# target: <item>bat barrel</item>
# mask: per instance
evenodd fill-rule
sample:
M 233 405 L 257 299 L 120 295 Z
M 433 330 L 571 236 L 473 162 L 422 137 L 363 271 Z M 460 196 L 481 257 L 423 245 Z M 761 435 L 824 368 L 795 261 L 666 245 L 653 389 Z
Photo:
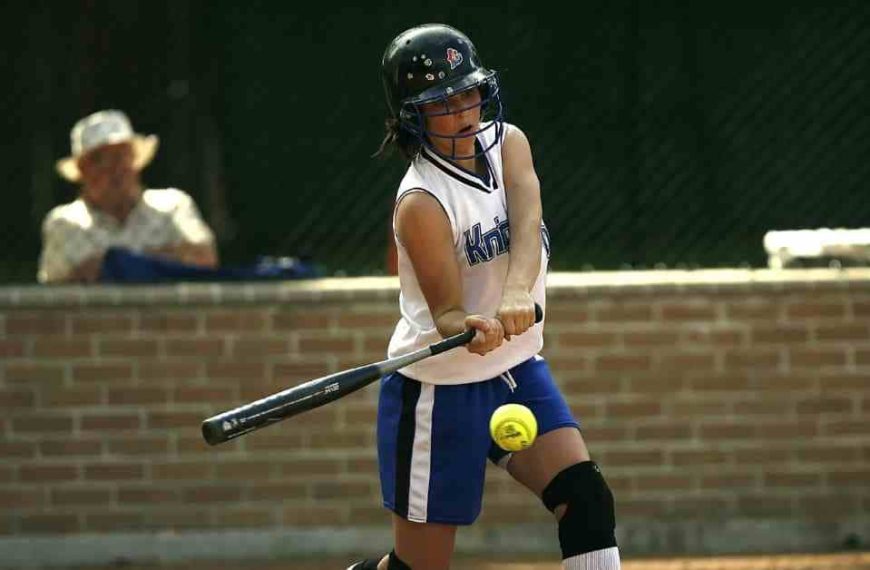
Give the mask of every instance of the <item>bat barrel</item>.
M 286 390 L 251 403 L 208 418 L 202 422 L 201 430 L 204 440 L 211 445 L 219 444 L 309 410 L 313 409 L 340 398 L 361 388 L 379 378 L 381 373 L 377 365 L 367 365 L 358 368 L 326 376 Z
M 207 443 L 214 445 L 228 441 L 246 433 L 260 428 L 280 419 L 287 418 L 317 406 L 318 402 L 323 403 L 330 401 L 328 397 L 320 396 L 318 400 L 313 399 L 307 387 L 313 383 L 309 383 L 267 397 L 237 408 L 232 409 L 211 417 L 203 421 L 201 426 L 202 434 Z M 315 382 L 328 380 L 324 378 Z
M 416 351 L 399 357 L 322 377 L 245 405 L 208 418 L 202 422 L 201 429 L 204 440 L 211 445 L 219 444 L 338 399 L 367 385 L 384 375 L 428 357 L 468 343 L 475 335 L 473 328 Z M 540 322 L 543 316 L 541 307 L 535 304 L 536 322 Z
M 220 416 L 214 416 L 203 421 L 201 427 L 202 434 L 205 441 L 210 445 L 216 445 L 225 441 L 226 441 L 223 431 L 220 426 Z
M 203 437 L 208 444 L 214 445 L 228 441 L 246 433 L 264 426 L 268 424 L 268 415 L 257 416 L 257 409 L 268 409 L 263 405 L 266 401 L 262 400 L 245 406 L 227 411 L 206 419 L 202 422 L 201 429 Z

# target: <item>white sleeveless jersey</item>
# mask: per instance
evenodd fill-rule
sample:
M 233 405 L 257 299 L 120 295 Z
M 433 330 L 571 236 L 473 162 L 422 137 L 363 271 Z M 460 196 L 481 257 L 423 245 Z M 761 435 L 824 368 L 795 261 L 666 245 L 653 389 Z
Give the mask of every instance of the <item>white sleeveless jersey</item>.
M 469 312 L 494 317 L 500 304 L 509 262 L 509 226 L 502 166 L 502 148 L 503 138 L 478 160 L 485 160 L 487 175 L 479 176 L 449 162 L 424 147 L 419 156 L 410 165 L 398 189 L 397 200 L 409 192 L 424 191 L 438 200 L 446 213 L 452 230 L 455 255 L 461 269 L 464 309 Z M 484 356 L 470 353 L 463 346 L 400 369 L 402 374 L 419 381 L 435 384 L 457 384 L 483 381 L 499 376 L 510 368 L 537 354 L 543 346 L 543 328 L 541 322 L 521 335 L 514 337 Z M 398 269 L 401 290 L 400 297 L 401 318 L 392 336 L 389 347 L 389 357 L 406 354 L 443 339 L 436 328 L 407 252 L 397 237 Z M 545 282 L 548 260 L 549 238 L 542 224 L 542 244 L 541 267 L 531 295 L 539 305 L 545 307 Z M 479 148 L 487 148 L 495 138 L 495 128 L 489 128 L 478 135 Z M 505 123 L 505 135 L 512 126 Z

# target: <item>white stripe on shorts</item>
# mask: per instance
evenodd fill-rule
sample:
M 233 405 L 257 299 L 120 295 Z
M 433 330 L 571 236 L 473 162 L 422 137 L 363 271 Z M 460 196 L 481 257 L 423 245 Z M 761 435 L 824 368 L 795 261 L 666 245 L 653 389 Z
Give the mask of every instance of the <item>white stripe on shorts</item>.
M 415 412 L 415 431 L 411 462 L 407 520 L 414 522 L 427 522 L 428 495 L 431 469 L 432 419 L 434 404 L 435 386 L 431 384 L 421 383 L 421 389 Z

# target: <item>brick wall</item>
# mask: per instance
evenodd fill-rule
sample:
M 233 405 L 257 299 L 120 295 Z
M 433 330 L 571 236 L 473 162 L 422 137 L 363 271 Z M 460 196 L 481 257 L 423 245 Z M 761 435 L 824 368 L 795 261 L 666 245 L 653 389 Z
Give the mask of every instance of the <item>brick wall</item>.
M 219 447 L 207 447 L 199 433 L 199 422 L 211 414 L 317 376 L 382 358 L 397 313 L 395 281 L 353 279 L 279 285 L 188 285 L 158 288 L 6 288 L 0 291 L 0 552 L 5 538 L 74 536 L 92 533 L 386 527 L 388 519 L 380 504 L 374 444 L 375 386 L 315 411 Z M 549 291 L 545 354 L 585 429 L 585 437 L 616 494 L 623 547 L 641 552 L 765 549 L 756 532 L 762 527 L 779 549 L 838 548 L 845 539 L 867 540 L 870 523 L 870 272 L 813 270 L 780 274 L 767 271 L 553 275 Z M 470 532 L 485 533 L 498 526 L 525 523 L 552 531 L 548 513 L 499 470 L 491 469 L 482 519 Z M 708 537 L 727 536 L 732 547 Z

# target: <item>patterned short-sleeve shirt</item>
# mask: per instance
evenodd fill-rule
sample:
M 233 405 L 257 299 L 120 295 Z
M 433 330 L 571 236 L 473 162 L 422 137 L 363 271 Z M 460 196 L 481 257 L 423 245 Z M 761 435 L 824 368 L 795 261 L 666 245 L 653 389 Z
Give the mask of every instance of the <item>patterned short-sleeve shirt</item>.
M 183 243 L 201 245 L 214 243 L 214 234 L 202 218 L 192 198 L 180 189 L 145 189 L 140 201 L 123 223 L 111 216 L 89 206 L 80 198 L 70 203 L 55 207 L 46 216 L 42 224 L 43 244 L 39 262 L 38 281 L 44 283 L 64 280 L 77 265 L 113 246 L 123 247 L 139 252 L 154 248 Z

